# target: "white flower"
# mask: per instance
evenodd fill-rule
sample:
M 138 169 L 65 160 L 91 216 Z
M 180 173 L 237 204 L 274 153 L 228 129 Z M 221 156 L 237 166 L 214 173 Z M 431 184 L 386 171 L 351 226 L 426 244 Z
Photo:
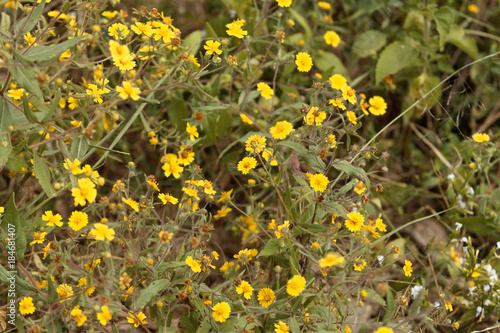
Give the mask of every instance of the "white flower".
M 447 177 L 448 180 L 454 180 L 455 179 L 455 175 L 453 174 L 449 174 Z
M 469 187 L 467 193 L 471 195 L 474 195 L 475 193 L 474 189 L 470 186 Z
M 456 228 L 456 232 L 457 231 L 461 229 L 463 225 L 460 223 L 456 222 L 455 224 Z
M 484 314 L 484 309 L 480 306 L 478 306 L 476 310 L 476 317 L 478 317 L 483 314 Z
M 490 290 L 490 286 L 487 284 L 485 284 L 483 288 L 484 292 L 488 292 Z
M 462 201 L 463 198 L 461 194 L 458 194 L 457 196 L 457 200 Z
M 485 307 L 486 306 L 492 305 L 491 304 L 492 302 L 488 299 L 484 302 Z
M 468 241 L 467 237 L 462 237 L 461 241 L 462 239 L 462 242 L 467 243 Z
M 458 202 L 459 206 L 461 209 L 465 209 L 466 207 L 466 205 L 463 201 L 459 200 Z
M 411 293 L 412 299 L 416 299 L 422 290 L 424 290 L 424 288 L 423 286 L 415 285 L 415 286 L 411 288 Z
M 496 246 L 498 251 L 499 248 L 500 250 L 500 242 L 497 242 Z
M 378 255 L 377 257 L 377 261 L 378 260 L 380 265 L 382 264 L 385 258 L 383 255 Z
M 440 305 L 439 301 L 437 301 L 434 303 L 434 307 L 437 309 L 439 309 L 441 307 L 441 303 Z
M 476 286 L 474 286 L 469 288 L 468 287 L 469 291 L 468 296 L 472 296 L 476 293 L 474 291 L 476 288 Z

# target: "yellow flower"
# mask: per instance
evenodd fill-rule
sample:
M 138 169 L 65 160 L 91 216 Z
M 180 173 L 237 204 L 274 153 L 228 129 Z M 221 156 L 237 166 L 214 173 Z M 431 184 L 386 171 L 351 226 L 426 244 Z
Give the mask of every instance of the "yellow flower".
M 139 325 L 143 325 L 147 324 L 146 317 L 146 316 L 143 312 L 139 312 L 137 315 L 133 315 L 130 311 L 129 313 L 129 317 L 127 317 L 127 319 L 129 323 L 134 325 L 134 327 L 138 327 Z
M 109 92 L 109 89 L 105 88 L 104 89 L 96 87 L 98 86 L 94 84 L 88 84 L 89 89 L 86 90 L 87 95 L 92 97 L 90 98 L 92 98 L 94 102 L 96 102 L 100 104 L 103 103 L 103 99 L 101 97 L 103 94 Z
M 276 166 L 278 165 L 278 161 L 274 158 L 272 149 L 266 148 L 262 153 L 262 159 L 267 163 L 271 158 L 271 162 L 270 165 L 272 166 Z
M 472 135 L 473 140 L 479 143 L 483 142 L 487 142 L 490 141 L 490 138 L 488 134 L 482 133 L 477 133 Z
M 285 322 L 280 321 L 279 322 L 274 324 L 275 328 L 275 332 L 278 333 L 289 333 L 289 331 L 288 327 Z
M 361 181 L 359 181 L 354 188 L 354 191 L 359 195 L 361 195 L 366 189 L 366 187 L 365 187 L 363 182 Z
M 113 240 L 114 238 L 115 231 L 111 228 L 110 229 L 107 225 L 100 223 L 95 223 L 93 229 L 89 232 L 89 236 L 91 234 L 96 240 L 100 240 L 102 241 L 107 239 L 108 240 Z
M 131 208 L 137 212 L 139 212 L 139 203 L 134 200 L 130 198 L 126 199 L 127 198 L 122 197 L 122 201 L 128 205 Z
M 295 63 L 296 63 L 298 71 L 303 72 L 308 72 L 312 69 L 313 64 L 311 56 L 307 53 L 303 52 L 299 52 L 296 57 Z
M 324 39 L 327 45 L 332 45 L 330 46 L 336 47 L 339 45 L 341 40 L 338 34 L 334 31 L 330 31 L 332 30 L 328 31 L 324 34 Z
M 321 192 L 325 191 L 329 182 L 329 179 L 324 175 L 319 173 L 309 177 L 310 186 L 317 192 Z
M 249 117 L 242 113 L 240 113 L 240 117 L 244 123 L 246 123 L 250 125 L 253 125 L 254 124 L 252 120 Z
M 158 193 L 158 198 L 162 201 L 163 205 L 166 205 L 168 203 L 174 205 L 178 203 L 178 199 L 168 193 L 160 193 L 159 195 Z
M 254 153 L 261 153 L 265 147 L 266 145 L 266 138 L 259 135 L 253 135 L 249 137 L 245 143 L 245 150 Z
M 326 119 L 326 113 L 323 111 L 318 111 L 318 107 L 310 107 L 310 109 L 308 113 L 303 119 L 307 124 L 308 125 L 313 126 L 311 125 L 317 126 L 321 126 L 323 121 Z
M 63 225 L 62 218 L 60 214 L 53 215 L 53 213 L 50 209 L 49 211 L 45 211 L 45 213 L 46 214 L 42 215 L 42 220 L 47 222 L 47 225 L 45 226 L 52 226 L 56 225 L 56 226 L 60 227 Z
M 75 159 L 72 163 L 70 159 L 66 159 L 66 160 L 63 166 L 67 170 L 71 170 L 71 171 L 73 175 L 77 175 L 82 173 L 82 170 L 79 168 L 80 162 L 78 159 Z
M 467 7 L 470 12 L 475 14 L 479 12 L 478 6 L 475 4 L 469 4 L 471 5 L 467 5 L 469 6 Z
M 331 99 L 329 102 L 329 104 L 342 110 L 346 110 L 346 108 L 341 99 L 339 98 L 335 98 L 337 99 Z
M 47 234 L 46 232 L 42 232 L 42 233 L 35 232 L 34 236 L 34 240 L 28 245 L 33 246 L 35 244 L 41 244 L 43 243 L 45 239 L 44 239 Z
M 134 86 L 131 82 L 125 81 L 122 84 L 122 86 L 118 86 L 116 87 L 116 91 L 118 92 L 120 97 L 125 100 L 130 97 L 132 100 L 137 101 L 140 97 L 139 95 L 141 92 L 140 88 Z
M 175 32 L 168 27 L 170 26 L 163 24 L 161 24 L 159 28 L 154 30 L 155 36 L 154 34 L 154 39 L 157 41 L 161 39 L 162 39 L 164 43 L 170 43 L 172 38 L 175 38 Z
M 374 96 L 368 100 L 370 105 L 369 110 L 373 115 L 378 116 L 382 115 L 386 113 L 387 105 L 385 101 L 382 97 L 378 96 Z
M 67 50 L 60 55 L 58 60 L 61 62 L 62 62 L 66 59 L 70 58 L 71 57 L 71 53 L 69 49 Z
M 222 192 L 222 193 L 221 197 L 216 201 L 218 202 L 224 202 L 230 199 L 233 189 L 229 190 L 231 191 Z
M 292 2 L 292 0 L 276 0 L 276 3 L 277 1 L 279 7 L 290 7 Z
M 225 208 L 218 210 L 216 215 L 214 215 L 215 220 L 217 220 L 226 216 L 227 216 L 228 213 L 232 211 L 232 208 L 225 207 Z
M 193 256 L 188 256 L 185 261 L 186 264 L 190 267 L 193 272 L 197 273 L 201 272 L 201 264 L 199 260 L 195 260 L 191 257 Z
M 330 83 L 332 88 L 338 90 L 342 90 L 347 84 L 347 80 L 340 74 L 333 74 L 329 79 Z
M 275 124 L 275 126 L 270 128 L 270 132 L 273 138 L 278 140 L 279 139 L 285 139 L 291 132 L 293 130 L 293 126 L 290 122 L 286 121 L 281 121 Z
M 186 131 L 190 136 L 190 140 L 193 141 L 200 136 L 199 135 L 199 134 L 196 127 L 194 126 L 190 126 L 189 121 L 186 126 Z
M 115 23 L 110 27 L 108 29 L 108 34 L 116 39 L 123 39 L 128 36 L 129 32 L 129 30 L 127 26 L 123 24 L 119 23 Z
M 97 313 L 97 319 L 100 321 L 101 325 L 107 325 L 107 322 L 111 320 L 112 319 L 112 315 L 110 311 L 109 313 L 108 306 L 102 306 L 101 311 L 102 311 L 101 313 Z
M 154 32 L 153 28 L 148 24 L 137 22 L 135 22 L 135 25 L 131 26 L 131 30 L 135 32 L 136 34 L 140 35 L 144 35 L 148 37 L 152 36 Z
M 88 178 L 82 178 L 78 180 L 78 188 L 72 188 L 72 195 L 75 201 L 75 206 L 82 205 L 80 206 L 85 206 L 87 200 L 89 204 L 94 202 L 96 198 L 97 194 L 97 190 L 95 188 L 95 184 Z
M 113 62 L 119 69 L 123 71 L 127 71 L 131 70 L 136 66 L 136 62 L 134 60 L 133 62 L 134 56 L 130 54 L 117 58 L 113 58 Z
M 183 165 L 186 166 L 191 164 L 194 160 L 195 153 L 193 152 L 191 147 L 187 148 L 183 147 L 180 147 L 180 151 L 178 153 L 178 163 Z
M 304 290 L 306 283 L 306 282 L 305 278 L 300 275 L 294 275 L 287 283 L 287 288 L 286 290 L 289 295 L 293 296 L 297 296 Z
M 230 305 L 226 302 L 219 302 L 211 309 L 213 310 L 212 317 L 213 317 L 215 321 L 223 323 L 224 322 L 228 319 L 230 315 L 231 309 Z
M 226 31 L 229 36 L 234 36 L 238 38 L 244 38 L 244 36 L 248 34 L 248 32 L 243 30 L 242 31 L 242 27 L 245 22 L 245 20 L 240 19 L 242 20 L 238 20 L 231 22 L 233 23 L 226 24 L 226 27 L 229 29 Z
M 359 264 L 354 264 L 354 270 L 357 271 L 361 271 L 365 268 L 367 263 L 366 262 L 364 259 L 361 259 L 361 263 Z M 359 257 L 355 260 L 358 261 L 360 258 Z
M 219 48 L 221 44 L 220 42 L 212 40 L 208 40 L 204 46 L 205 51 L 206 49 L 206 54 L 211 55 L 215 52 L 218 56 L 219 55 L 223 52 Z
M 354 125 L 358 124 L 357 123 L 357 118 L 354 112 L 352 111 L 347 111 L 347 113 L 346 114 L 350 122 Z
M 32 44 L 33 44 L 33 47 L 34 46 L 38 45 L 36 43 L 34 44 L 33 43 L 35 42 L 36 38 L 34 35 L 33 37 L 29 31 L 27 34 L 23 36 L 23 37 L 25 41 L 26 45 L 28 45 L 28 46 Z
M 319 7 L 323 9 L 328 10 L 332 9 L 332 7 L 328 2 L 322 1 L 320 1 L 317 3 Z
M 390 328 L 386 327 L 382 327 L 378 329 L 373 333 L 394 333 L 394 331 Z
M 243 173 L 244 174 L 248 174 L 250 170 L 254 169 L 256 167 L 257 163 L 256 159 L 252 157 L 246 157 L 239 161 L 238 163 L 237 170 Z
M 319 260 L 319 264 L 321 268 L 329 267 L 333 266 L 337 266 L 343 263 L 345 259 L 345 258 L 335 253 L 328 253 L 325 257 Z
M 246 281 L 242 281 L 238 287 L 236 288 L 236 292 L 239 294 L 243 294 L 244 296 L 247 300 L 251 298 L 253 290 L 252 286 Z
M 352 212 L 347 215 L 348 219 L 349 220 L 345 220 L 345 224 L 348 229 L 352 232 L 355 232 L 360 231 L 364 222 L 364 217 L 358 212 Z
M 201 200 L 200 199 L 198 196 L 198 190 L 192 188 L 188 188 L 184 187 L 183 186 L 182 191 L 185 193 L 190 197 L 192 197 L 197 200 Z
M 410 261 L 406 260 L 405 259 L 405 264 L 403 268 L 403 270 L 405 274 L 405 276 L 410 277 L 411 277 L 413 269 L 410 267 L 412 267 L 412 263 Z
M 170 177 L 170 175 L 173 175 L 175 179 L 179 178 L 184 169 L 179 163 L 177 156 L 173 154 L 166 154 L 163 159 L 162 162 L 164 162 L 162 168 L 165 172 L 165 177 Z
M 275 293 L 271 289 L 266 287 L 261 289 L 258 294 L 258 300 L 260 305 L 265 308 L 269 307 L 272 303 L 274 303 L 276 299 Z
M 384 232 L 386 232 L 387 231 L 386 226 L 383 222 L 382 219 L 378 218 L 380 219 L 376 219 L 375 224 L 376 222 L 376 227 L 379 231 Z
M 77 211 L 73 211 L 68 221 L 68 223 L 69 227 L 76 231 L 80 230 L 88 224 L 88 216 L 85 212 Z
M 62 284 L 57 288 L 56 292 L 57 291 L 59 298 L 65 298 L 73 296 L 73 291 L 72 287 L 66 284 Z M 61 303 L 65 302 L 67 300 L 61 300 Z
M 121 58 L 129 55 L 130 53 L 128 46 L 124 45 L 121 44 L 113 40 L 112 39 L 109 43 L 109 48 L 112 58 L 115 59 Z
M 77 99 L 73 97 L 69 97 L 68 100 L 68 106 L 71 110 L 75 109 L 78 105 L 79 104 L 78 99 Z M 75 127 L 77 127 L 76 125 Z
M 170 233 L 165 231 L 161 231 L 160 230 L 159 235 L 160 240 L 161 238 L 162 244 L 167 243 L 172 239 L 173 235 L 173 233 Z
M 32 314 L 34 313 L 36 309 L 33 303 L 33 301 L 32 297 L 24 297 L 19 303 L 19 310 L 22 315 Z
M 347 85 L 345 85 L 341 90 L 343 99 L 348 101 L 352 104 L 356 104 L 356 99 L 355 90 L 350 87 Z
M 265 98 L 267 100 L 272 99 L 270 98 L 274 95 L 274 91 L 268 84 L 261 82 L 257 84 L 257 90 L 260 91 L 261 91 L 261 96 Z
M 445 302 L 445 308 L 450 312 L 454 311 L 453 310 L 453 307 L 451 303 L 452 302 L 446 301 Z
M 106 11 L 102 12 L 102 15 L 107 18 L 110 19 L 114 18 L 118 13 L 117 11 Z
M 20 89 L 14 89 L 8 90 L 8 92 L 7 96 L 10 97 L 15 100 L 19 100 L 22 99 L 23 93 L 25 93 L 25 90 L 22 88 L 18 88 Z

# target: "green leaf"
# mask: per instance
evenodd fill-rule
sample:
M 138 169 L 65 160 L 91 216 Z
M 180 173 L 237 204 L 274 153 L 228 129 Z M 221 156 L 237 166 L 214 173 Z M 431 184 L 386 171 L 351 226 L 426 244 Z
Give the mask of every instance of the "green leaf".
M 78 36 L 73 38 L 57 44 L 49 46 L 35 46 L 29 49 L 24 55 L 26 59 L 40 63 L 45 63 L 52 62 L 58 59 L 61 54 L 74 46 L 79 42 L 87 36 Z
M 448 35 L 447 41 L 451 43 L 472 57 L 470 58 L 476 59 L 478 55 L 478 49 L 474 38 L 470 37 L 465 37 L 465 33 L 464 29 L 460 26 L 456 25 L 452 25 L 450 32 Z
M 414 49 L 411 45 L 396 41 L 388 45 L 381 53 L 376 65 L 375 74 L 375 82 L 377 85 L 385 76 L 394 74 L 398 72 L 402 69 L 410 65 L 418 56 L 418 51 Z
M 18 294 L 18 296 L 22 296 L 35 291 L 37 290 L 34 286 L 27 282 L 23 280 L 20 276 L 16 275 L 15 276 L 15 287 L 16 291 Z M 10 284 L 11 279 L 7 279 L 13 275 L 10 271 L 15 271 L 16 269 L 15 267 L 9 271 L 7 271 L 4 267 L 0 265 L 0 281 L 6 285 L 7 286 L 11 285 Z
M 38 119 L 35 115 L 31 109 L 27 100 L 26 94 L 24 91 L 23 94 L 22 98 L 24 114 L 29 122 L 36 123 L 38 123 Z
M 0 103 L 0 169 L 4 169 L 3 168 L 7 162 L 12 151 L 12 143 L 11 143 L 9 127 L 14 125 L 13 113 L 10 104 L 3 98 Z M 4 142 L 7 143 L 4 147 Z
M 278 146 L 282 146 L 290 148 L 292 151 L 296 151 L 298 154 L 304 161 L 306 163 L 317 172 L 322 173 L 324 172 L 325 166 L 324 162 L 320 158 L 316 158 L 304 147 L 300 144 L 289 140 L 285 140 L 275 144 Z
M 173 98 L 167 107 L 167 113 L 169 118 L 181 133 L 185 132 L 186 126 L 186 122 L 184 119 L 189 117 L 187 109 L 184 101 L 176 98 Z
M 454 14 L 452 10 L 448 6 L 444 6 L 434 11 L 432 14 L 433 17 L 436 22 L 436 28 L 439 34 L 439 39 L 440 51 L 443 51 L 445 42 L 450 32 L 454 19 Z
M 61 91 L 59 87 L 58 90 L 56 94 L 56 96 L 47 112 L 43 118 L 41 120 L 45 122 L 51 120 L 56 108 L 57 108 L 58 105 L 61 98 Z
M 385 325 L 389 322 L 390 322 L 392 316 L 395 308 L 395 304 L 394 299 L 391 288 L 390 286 L 387 286 L 386 295 L 386 303 L 387 305 L 385 314 L 383 320 L 384 325 Z
M 191 33 L 184 39 L 183 44 L 185 46 L 190 47 L 189 52 L 192 54 L 196 54 L 200 48 L 202 39 L 202 34 L 201 30 L 196 30 Z
M 84 157 L 88 150 L 88 145 L 87 140 L 85 137 L 81 136 L 76 136 L 71 144 L 70 153 L 73 159 L 77 159 L 82 162 Z
M 342 74 L 349 82 L 350 77 L 347 69 L 339 58 L 334 54 L 330 52 L 324 52 L 319 56 L 314 58 L 314 66 L 321 70 L 322 72 L 326 72 L 330 70 L 334 74 Z
M 265 256 L 269 256 L 280 253 L 284 251 L 284 245 L 281 239 L 274 238 L 267 242 L 266 244 L 262 250 L 258 255 L 257 257 Z
M 321 233 L 325 232 L 330 228 L 324 225 L 307 223 L 298 223 L 298 227 L 299 226 L 313 233 Z
M 352 47 L 353 54 L 358 58 L 363 58 L 368 57 L 374 54 L 379 50 L 386 45 L 387 38 L 387 34 L 374 30 L 368 30 L 359 35 L 356 39 Z
M 32 30 L 38 22 L 43 11 L 44 7 L 46 3 L 46 0 L 41 0 L 43 1 L 39 3 L 32 9 L 33 10 L 29 13 L 17 23 L 16 29 L 18 35 L 23 36 Z
M 300 327 L 297 321 L 293 316 L 289 321 L 289 327 L 291 331 L 291 333 L 300 333 Z
M 58 298 L 58 294 L 56 290 L 55 286 L 51 278 L 49 277 L 48 279 L 47 277 L 48 285 L 47 301 L 49 305 L 53 303 Z
M 323 205 L 322 209 L 331 214 L 334 214 L 340 216 L 345 216 L 346 214 L 346 209 L 340 204 L 336 202 L 332 201 Z M 352 187 L 353 186 L 349 187 L 352 188 Z
M 297 255 L 294 249 L 290 240 L 288 238 L 287 241 L 288 248 L 290 252 L 290 266 L 294 275 L 300 275 L 300 268 Z
M 38 97 L 41 100 L 43 100 L 43 95 L 39 87 L 38 82 L 35 75 L 35 72 L 32 67 L 21 67 L 17 64 L 9 64 L 8 68 L 11 74 L 21 87 Z
M 218 37 L 217 34 L 209 22 L 206 22 L 205 25 L 205 29 L 207 33 L 207 37 L 216 38 Z
M 4 217 L 2 219 L 2 229 L 6 232 L 9 228 L 9 224 L 15 228 L 15 238 L 16 258 L 19 263 L 23 260 L 27 244 L 25 231 L 22 227 L 20 218 L 19 213 L 16 207 L 15 202 L 15 196 L 13 193 L 9 200 L 6 208 Z
M 364 181 L 363 181 L 368 189 L 370 188 L 370 181 L 368 175 L 367 175 L 365 170 L 359 167 L 356 167 L 344 160 L 342 160 L 338 162 L 331 165 L 337 170 L 342 171 L 349 175 L 353 177 L 358 177 L 360 176 L 364 178 Z
M 0 31 L 5 34 L 5 32 L 9 31 L 11 24 L 11 19 L 9 15 L 8 15 L 4 12 L 2 12 L 0 18 Z
M 305 43 L 309 42 L 312 38 L 312 30 L 306 19 L 300 14 L 292 8 L 288 8 L 288 12 L 290 12 L 291 13 L 293 18 L 304 28 L 305 34 Z
M 161 280 L 154 281 L 148 286 L 140 292 L 134 304 L 136 310 L 140 310 L 148 304 L 152 297 L 158 294 L 170 285 L 170 281 L 166 279 L 159 279 Z
M 56 193 L 52 185 L 51 173 L 49 168 L 45 161 L 39 157 L 36 153 L 33 154 L 34 166 L 34 170 L 35 176 L 38 180 L 44 191 L 49 198 L 53 198 L 56 197 Z

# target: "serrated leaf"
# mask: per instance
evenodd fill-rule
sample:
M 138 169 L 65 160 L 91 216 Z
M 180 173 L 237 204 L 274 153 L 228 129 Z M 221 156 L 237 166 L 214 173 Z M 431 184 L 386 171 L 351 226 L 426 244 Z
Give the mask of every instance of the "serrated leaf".
M 24 55 L 26 59 L 40 63 L 45 63 L 52 62 L 58 59 L 62 53 L 76 45 L 76 44 L 87 36 L 78 36 L 73 38 L 57 44 L 49 46 L 45 46 L 43 45 L 39 46 L 35 46 L 29 49 Z
M 403 43 L 397 41 L 388 45 L 381 53 L 376 65 L 375 74 L 375 84 L 377 85 L 385 76 L 394 74 L 398 72 L 402 69 L 410 65 L 418 56 L 418 52 L 411 45 Z
M 32 67 L 21 67 L 15 64 L 9 64 L 8 68 L 11 74 L 14 78 L 19 84 L 22 88 L 38 97 L 41 100 L 43 100 L 43 95 L 39 87 L 38 82 L 36 79 L 35 72 Z
M 284 251 L 284 246 L 283 248 L 281 239 L 274 238 L 267 242 L 266 244 L 260 253 L 259 253 L 257 257 L 274 255 L 280 253 Z
M 443 6 L 445 7 L 441 7 L 432 13 L 433 18 L 436 22 L 436 28 L 439 34 L 440 46 L 440 51 L 443 51 L 445 42 L 450 32 L 450 30 L 453 24 L 454 18 L 454 14 L 452 10 L 447 6 Z
M 23 260 L 27 244 L 25 231 L 22 227 L 20 218 L 19 213 L 15 204 L 15 196 L 16 195 L 12 194 L 5 209 L 5 213 L 2 219 L 2 230 L 7 231 L 9 224 L 14 226 L 15 230 L 15 238 L 16 258 L 19 263 Z
M 134 303 L 136 310 L 141 310 L 144 306 L 148 304 L 152 297 L 158 294 L 170 285 L 170 281 L 166 279 L 159 279 L 161 280 L 154 281 L 148 286 L 141 291 L 138 296 Z
M 386 34 L 376 30 L 368 30 L 359 35 L 356 39 L 352 47 L 353 54 L 358 58 L 364 58 L 370 56 L 374 54 L 379 50 L 386 45 L 387 38 Z
M 53 198 L 57 195 L 52 185 L 51 173 L 49 168 L 45 161 L 36 154 L 33 154 L 35 179 L 39 179 L 38 180 L 44 191 L 49 198 Z
M 43 11 L 44 7 L 46 3 L 46 0 L 42 0 L 41 2 L 36 5 L 36 7 L 34 7 L 30 13 L 29 13 L 17 23 L 16 27 L 17 33 L 18 35 L 23 36 L 27 33 L 33 29 L 38 22 Z

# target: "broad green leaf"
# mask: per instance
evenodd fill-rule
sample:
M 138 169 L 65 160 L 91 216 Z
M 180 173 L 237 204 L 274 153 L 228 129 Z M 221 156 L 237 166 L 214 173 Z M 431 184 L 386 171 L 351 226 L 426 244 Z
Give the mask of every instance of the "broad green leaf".
M 38 22 L 43 11 L 44 7 L 46 3 L 46 0 L 43 0 L 35 6 L 27 15 L 18 22 L 16 27 L 17 33 L 18 35 L 23 36 L 32 30 Z
M 358 58 L 364 58 L 376 54 L 376 52 L 386 45 L 387 38 L 386 34 L 379 31 L 373 30 L 368 30 L 359 35 L 356 39 L 352 47 L 353 54 Z
M 445 42 L 450 32 L 454 19 L 454 14 L 452 10 L 447 6 L 443 6 L 445 7 L 441 7 L 432 13 L 433 18 L 436 22 L 436 28 L 439 34 L 440 46 L 440 51 L 443 51 Z
M 305 41 L 306 43 L 312 40 L 312 30 L 309 24 L 305 18 L 300 14 L 292 8 L 288 8 L 287 11 L 289 11 L 293 18 L 304 28 L 305 36 Z
M 304 161 L 306 163 L 317 172 L 322 173 L 324 172 L 325 167 L 324 163 L 319 157 L 315 158 L 307 149 L 300 144 L 289 140 L 285 140 L 277 143 L 276 145 L 290 148 L 292 151 L 296 151 L 297 153 Z
M 9 127 L 14 125 L 13 113 L 10 105 L 4 98 L 0 102 L 0 170 L 6 164 L 12 151 L 12 143 L 11 143 Z
M 196 55 L 196 54 L 200 48 L 202 43 L 201 42 L 203 38 L 202 39 L 202 34 L 201 30 L 196 30 L 191 33 L 184 39 L 183 44 L 183 45 L 188 47 L 190 48 L 189 52 Z
M 267 242 L 266 244 L 262 250 L 258 255 L 257 257 L 264 256 L 269 256 L 283 252 L 285 249 L 284 244 L 281 239 L 274 238 Z
M 9 15 L 7 13 L 3 12 L 2 11 L 0 18 L 0 31 L 5 34 L 5 32 L 9 31 L 11 24 L 11 19 Z
M 49 305 L 53 303 L 58 298 L 58 294 L 56 290 L 55 286 L 51 278 L 47 278 L 48 284 L 47 301 Z
M 36 96 L 41 100 L 43 100 L 43 95 L 39 87 L 38 82 L 35 75 L 35 72 L 32 67 L 23 67 L 18 64 L 9 64 L 8 68 L 10 72 L 14 78 L 19 84 L 23 88 Z
M 344 216 L 346 215 L 346 211 L 344 207 L 340 204 L 334 201 L 332 201 L 323 205 L 322 207 L 326 212 L 340 216 Z
M 188 112 L 185 104 L 183 100 L 182 100 L 176 98 L 171 100 L 167 107 L 167 113 L 174 126 L 176 126 L 181 133 L 185 132 L 186 128 L 186 122 L 184 119 L 189 117 Z M 192 126 L 194 124 L 189 124 Z
M 300 268 L 297 255 L 294 248 L 293 247 L 291 242 L 288 238 L 287 241 L 288 248 L 290 252 L 290 266 L 293 274 L 296 275 L 300 275 Z
M 40 63 L 46 63 L 56 61 L 62 53 L 76 45 L 79 42 L 87 36 L 78 36 L 60 43 L 50 46 L 35 46 L 29 49 L 24 55 L 26 59 Z
M 409 94 L 414 101 L 418 100 L 438 85 L 441 81 L 439 77 L 429 75 L 425 73 L 410 81 L 409 88 Z M 439 86 L 434 92 L 419 104 L 419 108 L 415 109 L 419 111 L 423 109 L 427 109 L 431 108 L 434 104 L 440 101 L 442 91 Z M 418 112 L 417 115 L 421 117 L 426 113 Z
M 330 70 L 334 74 L 339 74 L 343 75 L 346 79 L 351 80 L 347 69 L 339 58 L 334 54 L 330 52 L 323 52 L 322 54 L 314 58 L 313 65 L 322 71 L 322 72 L 326 72 Z
M 52 185 L 52 181 L 50 169 L 44 160 L 39 157 L 36 153 L 33 154 L 34 166 L 34 170 L 35 176 L 38 180 L 44 191 L 49 198 L 53 198 L 57 195 Z
M 88 150 L 88 145 L 87 140 L 85 137 L 81 136 L 76 136 L 71 144 L 70 153 L 73 159 L 77 159 L 82 162 L 83 162 L 84 157 Z
M 19 263 L 23 260 L 27 244 L 25 231 L 22 227 L 20 218 L 19 213 L 15 204 L 15 198 L 14 194 L 12 194 L 5 209 L 5 214 L 2 219 L 2 229 L 6 232 L 9 228 L 9 224 L 15 228 L 15 238 L 16 258 Z
M 386 304 L 387 304 L 386 308 L 386 312 L 383 318 L 383 321 L 384 325 L 385 325 L 390 322 L 395 308 L 395 304 L 394 299 L 391 288 L 390 286 L 387 286 L 386 291 Z
M 450 29 L 450 33 L 448 34 L 447 41 L 451 43 L 466 53 L 474 59 L 476 59 L 478 55 L 478 49 L 474 38 L 470 37 L 465 37 L 465 33 L 464 29 L 460 26 L 456 25 L 452 25 Z
M 293 317 L 289 320 L 289 326 L 291 333 L 300 333 L 300 327 L 297 320 Z
M 18 294 L 18 296 L 20 296 L 28 294 L 28 293 L 36 291 L 35 287 L 29 283 L 23 280 L 20 276 L 16 275 L 15 276 L 15 283 L 16 291 Z M 12 268 L 9 267 L 9 271 L 7 271 L 4 267 L 4 266 L 0 265 L 0 280 L 5 286 L 9 286 L 12 279 L 8 279 L 13 275 L 9 272 L 12 271 L 16 271 L 16 267 Z M 8 267 L 6 264 L 5 266 Z
M 23 94 L 22 98 L 24 114 L 28 121 L 33 123 L 37 123 L 38 121 L 38 119 L 33 112 L 30 107 L 28 102 L 27 97 L 25 92 L 23 92 Z
M 161 280 L 154 281 L 148 286 L 140 292 L 137 298 L 134 303 L 136 311 L 141 309 L 148 304 L 152 297 L 158 294 L 170 285 L 170 281 L 166 279 L 159 279 Z
M 358 177 L 360 176 L 365 180 L 363 181 L 368 189 L 370 188 L 370 181 L 367 174 L 365 170 L 359 167 L 356 167 L 344 160 L 335 163 L 331 165 L 337 170 L 342 171 L 353 177 Z
M 217 34 L 209 22 L 206 22 L 205 25 L 205 29 L 207 33 L 207 37 L 217 38 L 218 37 Z
M 411 45 L 403 43 L 397 41 L 388 45 L 381 53 L 376 65 L 375 74 L 375 80 L 376 86 L 385 76 L 394 74 L 398 72 L 402 69 L 410 65 L 418 56 L 418 52 Z

